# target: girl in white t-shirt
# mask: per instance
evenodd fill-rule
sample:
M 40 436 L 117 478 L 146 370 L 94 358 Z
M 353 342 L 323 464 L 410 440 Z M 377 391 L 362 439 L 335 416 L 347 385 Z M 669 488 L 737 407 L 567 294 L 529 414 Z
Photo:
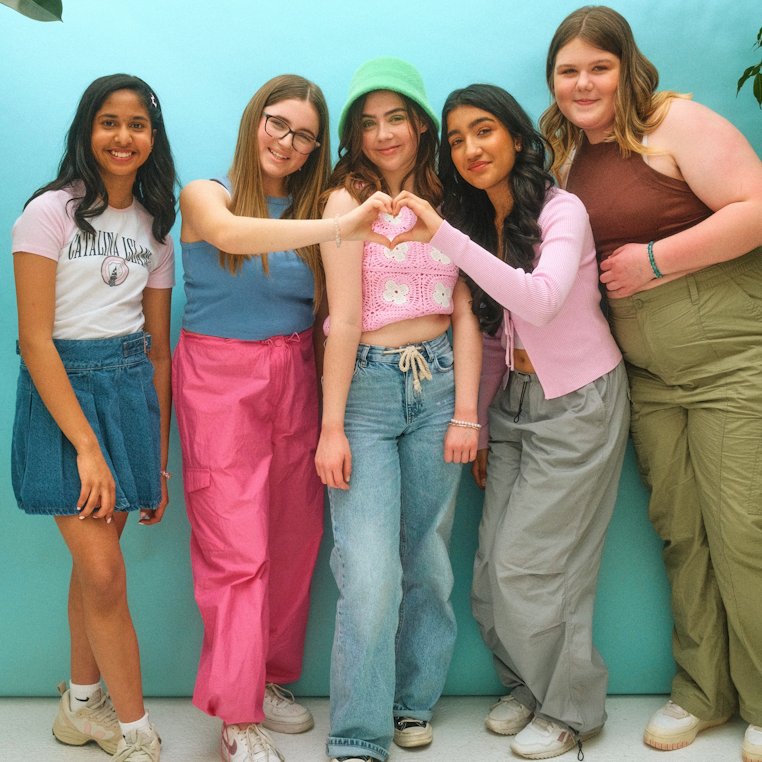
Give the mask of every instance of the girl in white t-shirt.
M 19 507 L 29 514 L 53 515 L 74 560 L 68 601 L 71 639 L 71 689 L 60 683 L 61 703 L 52 731 L 60 741 L 78 746 L 93 740 L 118 761 L 159 761 L 160 743 L 143 704 L 138 645 L 127 604 L 125 569 L 119 541 L 129 511 L 139 510 L 141 525 L 159 523 L 168 501 L 166 468 L 171 401 L 169 332 L 171 288 L 174 284 L 174 254 L 169 232 L 175 218 L 175 171 L 158 99 L 146 83 L 136 77 L 118 74 L 97 79 L 85 91 L 71 126 L 57 178 L 33 194 L 12 232 L 18 310 L 21 363 L 12 449 L 12 481 Z M 109 689 L 114 706 L 100 686 L 101 674 Z

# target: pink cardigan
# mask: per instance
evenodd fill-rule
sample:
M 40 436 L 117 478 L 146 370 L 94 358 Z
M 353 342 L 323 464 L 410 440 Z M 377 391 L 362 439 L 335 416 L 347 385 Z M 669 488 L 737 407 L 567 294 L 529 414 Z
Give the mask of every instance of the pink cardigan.
M 486 411 L 502 380 L 504 387 L 513 366 L 513 335 L 515 326 L 548 400 L 576 390 L 614 369 L 622 358 L 600 307 L 601 296 L 598 287 L 598 268 L 592 232 L 584 205 L 576 196 L 553 187 L 547 194 L 545 204 L 538 221 L 543 241 L 535 246 L 535 269 L 530 273 L 509 266 L 445 222 L 430 243 L 446 255 L 505 308 L 502 336 L 484 337 L 484 351 L 479 399 L 480 421 L 483 426 L 479 447 L 487 446 Z

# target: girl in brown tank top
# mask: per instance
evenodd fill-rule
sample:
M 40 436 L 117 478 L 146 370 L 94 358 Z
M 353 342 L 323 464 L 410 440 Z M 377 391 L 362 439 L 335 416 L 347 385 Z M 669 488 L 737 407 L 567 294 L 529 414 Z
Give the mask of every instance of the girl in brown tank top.
M 650 495 L 649 516 L 664 543 L 663 555 L 672 590 L 673 652 L 677 665 L 670 702 L 653 716 L 645 729 L 644 742 L 665 751 L 685 747 L 704 729 L 725 722 L 737 708 L 749 724 L 741 747 L 744 762 L 762 762 L 762 533 L 762 269 L 762 163 L 744 137 L 722 117 L 676 93 L 656 93 L 659 73 L 637 48 L 627 21 L 610 7 L 589 6 L 571 13 L 556 32 L 547 55 L 546 76 L 554 100 L 540 122 L 556 153 L 554 169 L 588 208 L 609 301 L 611 327 L 626 361 L 632 396 L 631 431 L 639 468 Z

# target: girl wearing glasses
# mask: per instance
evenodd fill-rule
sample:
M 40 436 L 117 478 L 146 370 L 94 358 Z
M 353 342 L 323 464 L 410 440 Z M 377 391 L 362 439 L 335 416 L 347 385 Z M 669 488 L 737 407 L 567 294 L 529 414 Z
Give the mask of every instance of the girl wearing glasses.
M 376 196 L 355 213 L 325 220 L 314 219 L 330 168 L 327 106 L 319 87 L 301 77 L 289 75 L 271 79 L 255 94 L 244 112 L 232 166 L 226 177 L 192 182 L 181 193 L 182 228 L 181 235 L 186 297 L 183 328 L 173 360 L 173 386 L 182 447 L 185 500 L 192 529 L 191 552 L 196 599 L 206 627 L 193 703 L 206 713 L 223 719 L 222 759 L 231 762 L 280 756 L 264 727 L 280 732 L 299 733 L 313 726 L 312 716 L 276 685 L 293 681 L 300 675 L 311 578 L 322 534 L 323 491 L 313 464 L 318 435 L 318 390 L 312 328 L 324 288 L 317 242 L 373 235 L 364 231 L 386 202 Z
M 449 600 L 453 579 L 447 551 L 462 463 L 475 459 L 478 438 L 476 408 L 482 343 L 467 288 L 451 261 L 429 245 L 410 243 L 390 249 L 390 240 L 341 247 L 331 243 L 321 246 L 331 314 L 325 361 L 323 425 L 316 461 L 321 480 L 328 485 L 335 543 L 331 563 L 340 591 L 332 658 L 329 757 L 347 762 L 385 760 L 392 740 L 404 747 L 424 745 L 432 741 L 431 710 L 443 689 L 455 638 L 455 620 Z M 407 188 L 438 206 L 443 191 L 434 171 L 438 127 L 418 71 L 397 58 L 378 58 L 365 63 L 355 74 L 340 122 L 340 159 L 334 171 L 324 217 L 348 213 L 379 189 L 393 196 Z M 405 208 L 399 216 L 382 213 L 373 228 L 390 239 L 415 225 L 416 216 Z M 453 324 L 454 351 L 445 331 Z

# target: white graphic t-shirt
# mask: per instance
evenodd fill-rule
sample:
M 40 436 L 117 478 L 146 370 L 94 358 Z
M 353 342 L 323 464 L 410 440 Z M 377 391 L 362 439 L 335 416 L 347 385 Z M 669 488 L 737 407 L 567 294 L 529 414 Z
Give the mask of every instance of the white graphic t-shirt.
M 53 339 L 86 339 L 109 338 L 133 333 L 143 329 L 142 297 L 144 288 L 171 288 L 175 285 L 173 241 L 169 235 L 162 245 L 154 239 L 151 229 L 152 218 L 136 199 L 127 209 L 107 208 L 102 214 L 89 220 L 95 231 L 95 236 L 87 234 L 76 226 L 73 215 L 74 202 L 69 203 L 74 195 L 81 197 L 75 186 L 63 190 L 46 192 L 28 205 L 13 227 L 13 252 L 26 252 L 57 260 Z

